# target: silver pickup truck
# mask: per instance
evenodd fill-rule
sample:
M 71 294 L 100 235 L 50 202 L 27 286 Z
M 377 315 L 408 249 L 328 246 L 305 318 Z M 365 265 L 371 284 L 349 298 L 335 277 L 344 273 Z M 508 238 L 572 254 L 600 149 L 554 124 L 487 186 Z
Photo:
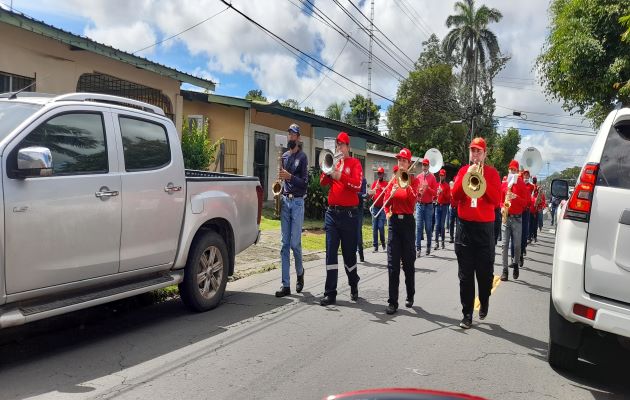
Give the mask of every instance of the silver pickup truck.
M 217 307 L 224 293 L 228 276 L 233 274 L 235 255 L 258 241 L 262 206 L 262 190 L 257 178 L 189 170 L 185 170 L 179 138 L 173 123 L 160 108 L 138 101 L 107 95 L 78 93 L 56 96 L 28 93 L 0 95 L 0 169 L 1 173 L 0 220 L 0 328 L 18 325 L 177 284 L 184 303 L 197 312 Z

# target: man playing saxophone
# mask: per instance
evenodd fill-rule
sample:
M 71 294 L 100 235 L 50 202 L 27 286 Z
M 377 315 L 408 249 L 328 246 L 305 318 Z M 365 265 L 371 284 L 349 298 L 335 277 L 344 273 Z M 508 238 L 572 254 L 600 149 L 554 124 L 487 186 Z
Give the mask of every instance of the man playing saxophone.
M 275 293 L 276 297 L 283 297 L 291 294 L 290 285 L 290 248 L 293 252 L 297 277 L 296 292 L 300 293 L 304 286 L 304 272 L 302 256 L 301 236 L 304 217 L 304 201 L 308 180 L 308 162 L 306 154 L 299 147 L 300 129 L 297 124 L 291 124 L 288 130 L 288 149 L 282 156 L 279 177 L 283 182 L 283 188 L 281 198 L 281 249 L 282 287 Z
M 521 252 L 522 216 L 523 210 L 527 207 L 529 202 L 527 189 L 523 180 L 518 174 L 519 163 L 513 159 L 508 166 L 509 174 L 506 181 L 502 185 L 502 235 L 503 239 L 502 246 L 502 259 L 503 271 L 500 279 L 503 281 L 508 281 L 508 253 L 511 241 L 514 248 L 514 257 L 511 264 L 513 271 L 513 278 L 518 280 L 519 274 L 519 268 L 522 264 Z
M 468 330 L 472 325 L 472 316 L 474 307 L 475 291 L 475 274 L 478 280 L 480 307 L 479 317 L 484 320 L 487 315 L 493 278 L 493 267 L 495 254 L 494 235 L 495 205 L 500 202 L 500 178 L 496 169 L 490 166 L 484 165 L 486 154 L 486 141 L 479 136 L 471 141 L 469 155 L 471 164 L 463 166 L 459 171 L 454 184 L 452 192 L 453 199 L 457 206 L 458 216 L 458 226 L 455 242 L 455 251 L 458 262 L 458 275 L 460 283 L 460 299 L 462 306 L 463 318 L 459 326 Z M 476 197 L 471 197 L 466 193 L 472 194 Z

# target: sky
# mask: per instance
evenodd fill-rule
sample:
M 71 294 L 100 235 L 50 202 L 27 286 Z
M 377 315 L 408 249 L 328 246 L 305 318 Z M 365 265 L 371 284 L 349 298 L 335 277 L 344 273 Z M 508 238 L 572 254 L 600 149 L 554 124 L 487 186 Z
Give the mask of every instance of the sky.
M 269 100 L 297 99 L 301 106 L 312 106 L 320 115 L 331 102 L 347 101 L 357 94 L 367 95 L 369 38 L 366 29 L 370 15 L 371 0 L 232 0 L 233 7 L 312 58 L 308 58 L 278 41 L 219 0 L 13 0 L 14 9 L 46 23 L 216 82 L 216 94 L 243 97 L 251 89 L 261 89 Z M 545 97 L 535 69 L 535 61 L 542 49 L 548 30 L 548 0 L 478 0 L 476 4 L 496 8 L 503 14 L 502 21 L 488 26 L 498 37 L 501 52 L 512 57 L 495 81 L 496 114 L 501 132 L 511 126 L 521 128 L 521 150 L 534 145 L 541 153 L 545 164 L 538 177 L 583 163 L 595 133 L 586 119 L 563 111 L 559 102 Z M 442 39 L 449 30 L 445 24 L 446 18 L 454 12 L 452 0 L 374 0 L 375 41 L 373 45 L 372 82 L 373 100 L 380 105 L 382 116 L 395 97 L 399 81 L 405 77 L 422 50 L 422 44 L 432 32 Z M 312 2 L 321 13 L 311 11 L 305 6 Z M 512 115 L 515 110 L 522 113 L 520 118 Z M 344 8 L 354 17 L 355 22 L 344 12 Z M 11 0 L 0 0 L 8 6 Z M 380 127 L 387 129 L 383 120 Z

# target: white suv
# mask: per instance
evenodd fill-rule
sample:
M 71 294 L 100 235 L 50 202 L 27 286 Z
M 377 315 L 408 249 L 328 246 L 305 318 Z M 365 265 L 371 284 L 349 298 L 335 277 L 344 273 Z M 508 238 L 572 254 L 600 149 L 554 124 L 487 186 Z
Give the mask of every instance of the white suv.
M 551 299 L 549 319 L 550 331 L 548 361 L 553 366 L 570 369 L 576 364 L 585 330 L 590 329 L 624 338 L 630 338 L 630 108 L 623 108 L 611 112 L 602 125 L 589 152 L 575 189 L 561 211 L 557 226 L 551 290 Z M 552 194 L 561 198 L 569 198 L 567 181 L 555 180 L 552 184 Z

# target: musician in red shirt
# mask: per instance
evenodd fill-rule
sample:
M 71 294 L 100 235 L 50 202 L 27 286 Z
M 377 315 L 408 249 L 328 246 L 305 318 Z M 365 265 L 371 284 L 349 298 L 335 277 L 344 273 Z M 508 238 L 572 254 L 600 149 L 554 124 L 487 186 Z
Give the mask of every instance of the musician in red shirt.
M 527 187 L 518 173 L 519 164 L 516 160 L 512 160 L 509 165 L 509 174 L 505 182 L 502 183 L 501 208 L 501 219 L 505 210 L 505 204 L 507 200 L 511 204 L 507 210 L 507 219 L 502 222 L 502 234 L 503 238 L 502 249 L 502 259 L 503 271 L 500 279 L 503 281 L 508 281 L 508 251 L 511 242 L 514 249 L 511 266 L 513 269 L 513 278 L 518 280 L 519 274 L 519 268 L 522 264 L 521 252 L 522 216 L 523 211 L 529 202 Z
M 463 318 L 459 326 L 468 330 L 472 325 L 472 318 L 475 295 L 475 274 L 477 278 L 479 289 L 480 310 L 479 315 L 482 320 L 487 316 L 493 278 L 493 268 L 495 252 L 494 233 L 495 208 L 500 200 L 500 178 L 496 169 L 484 164 L 486 156 L 486 141 L 480 137 L 476 137 L 471 141 L 469 154 L 471 165 L 464 165 L 459 171 L 452 190 L 452 196 L 457 205 L 459 224 L 454 245 L 459 267 L 458 274 L 460 282 L 460 299 L 462 306 Z M 487 186 L 484 195 L 474 199 L 467 196 L 462 186 L 469 183 L 463 182 L 465 174 L 471 169 L 475 171 L 479 171 L 485 179 Z
M 406 187 L 399 187 L 400 180 L 398 179 L 386 189 L 385 196 L 386 201 L 385 210 L 389 219 L 388 238 L 388 245 L 387 249 L 388 255 L 389 296 L 386 314 L 394 314 L 398 307 L 400 268 L 401 262 L 404 273 L 407 296 L 405 305 L 409 308 L 413 306 L 415 290 L 415 257 L 414 250 L 415 228 L 414 211 L 417 195 L 417 182 L 410 174 Z M 397 156 L 399 171 L 407 172 L 411 164 L 412 153 L 404 147 Z
M 445 249 L 445 222 L 451 200 L 451 192 L 449 184 L 445 181 L 446 175 L 446 171 L 442 168 L 439 172 L 439 181 L 437 191 L 437 208 L 436 217 L 435 240 L 436 241 L 435 250 L 438 250 L 439 246 L 439 238 L 442 237 L 442 249 Z
M 378 239 L 379 233 L 382 248 L 386 251 L 384 229 L 386 217 L 384 212 L 377 214 L 383 205 L 384 199 L 384 191 L 387 187 L 388 183 L 384 178 L 384 167 L 379 167 L 377 171 L 378 180 L 374 181 L 371 187 L 368 191 L 368 193 L 372 198 L 374 202 L 371 208 L 372 219 L 373 239 L 374 253 L 378 252 Z
M 342 254 L 345 268 L 351 290 L 351 300 L 358 301 L 358 287 L 359 277 L 357 271 L 357 259 L 356 254 L 358 235 L 358 206 L 359 202 L 358 193 L 360 191 L 363 177 L 362 167 L 359 160 L 349 156 L 350 148 L 350 136 L 345 132 L 340 132 L 336 140 L 336 153 L 342 153 L 343 158 L 337 162 L 333 171 L 328 175 L 321 173 L 320 178 L 320 186 L 330 186 L 328 197 L 328 206 L 325 215 L 326 247 L 326 276 L 324 296 L 320 301 L 320 305 L 327 306 L 336 303 L 338 272 L 338 250 L 341 242 Z
M 422 159 L 422 172 L 417 176 L 418 196 L 415 212 L 416 224 L 416 236 L 415 240 L 416 250 L 416 256 L 418 259 L 421 255 L 422 230 L 425 230 L 427 240 L 426 255 L 430 255 L 431 245 L 432 227 L 434 206 L 433 205 L 433 198 L 437 191 L 437 182 L 434 175 L 429 172 L 430 163 L 428 159 Z

